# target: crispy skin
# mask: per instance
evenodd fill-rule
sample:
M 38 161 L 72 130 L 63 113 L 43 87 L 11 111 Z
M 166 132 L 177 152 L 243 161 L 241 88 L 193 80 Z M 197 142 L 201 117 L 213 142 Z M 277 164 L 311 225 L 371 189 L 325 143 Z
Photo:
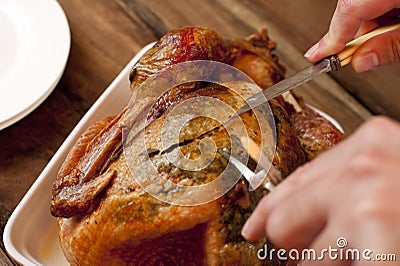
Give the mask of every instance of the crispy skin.
M 240 229 L 261 198 L 266 192 L 260 189 L 250 193 L 245 180 L 241 180 L 223 197 L 202 205 L 191 207 L 175 206 L 157 200 L 144 191 L 130 171 L 124 153 L 115 154 L 115 150 L 109 158 L 119 156 L 115 160 L 107 161 L 103 170 L 90 175 L 89 181 L 101 178 L 103 173 L 113 173 L 106 187 L 95 197 L 95 201 L 87 201 L 84 197 L 80 203 L 91 207 L 67 213 L 69 218 L 59 218 L 60 232 L 60 242 L 67 260 L 73 265 L 158 265 L 162 262 L 166 265 L 285 265 L 289 263 L 277 260 L 261 262 L 257 258 L 257 251 L 265 242 L 249 243 L 240 236 Z M 261 87 L 265 88 L 281 80 L 284 74 L 284 69 L 270 51 L 276 47 L 274 43 L 269 40 L 266 31 L 261 31 L 245 40 L 223 40 L 217 33 L 205 28 L 188 27 L 171 31 L 143 56 L 131 73 L 131 90 L 137 89 L 143 81 L 172 64 L 195 59 L 210 59 L 235 65 L 254 79 Z M 147 118 L 150 123 L 144 132 L 147 148 L 154 150 L 160 150 L 162 146 L 159 134 L 168 113 L 174 106 L 191 97 L 210 96 L 229 103 L 236 110 L 243 104 L 243 99 L 225 87 L 219 85 L 196 82 L 179 86 L 169 90 L 157 100 Z M 306 161 L 305 153 L 291 123 L 287 108 L 280 98 L 270 102 L 277 128 L 277 149 L 272 163 L 282 171 L 285 177 Z M 67 159 L 55 183 L 55 192 L 64 190 L 67 194 L 76 195 L 84 178 L 72 179 L 71 183 L 64 181 L 70 172 L 79 169 L 93 146 L 93 140 L 100 139 L 111 126 L 109 121 L 94 126 L 77 145 Z M 181 147 L 181 151 L 192 159 L 201 155 L 198 145 L 200 139 L 205 136 L 212 138 L 218 148 L 229 148 L 229 136 L 224 128 L 218 127 L 218 123 L 206 117 L 198 117 L 190 122 L 180 133 L 180 140 L 194 140 Z M 225 167 L 228 162 L 218 153 L 209 165 L 203 171 L 187 171 L 170 164 L 165 155 L 159 153 L 151 157 L 161 176 L 167 176 L 177 183 L 203 184 L 215 179 Z M 253 113 L 250 111 L 242 115 L 248 133 L 256 142 L 260 143 L 260 128 Z M 74 203 L 74 197 L 66 197 L 67 204 Z M 243 89 L 242 94 L 250 93 Z
M 224 41 L 219 34 L 206 28 L 196 27 L 186 27 L 184 28 L 174 29 L 161 38 L 139 61 L 133 68 L 130 75 L 131 87 L 132 92 L 146 79 L 158 73 L 161 69 L 175 64 L 192 60 L 205 60 L 222 61 L 225 57 L 225 50 Z
M 103 120 L 96 123 L 87 130 L 80 138 L 68 155 L 65 163 L 60 170 L 52 189 L 51 212 L 53 216 L 70 217 L 81 212 L 87 211 L 95 200 L 98 195 L 103 191 L 115 175 L 115 171 L 111 170 L 105 170 L 112 158 L 112 155 L 121 147 L 121 130 L 118 124 L 119 118 L 123 115 L 123 111 L 118 117 Z

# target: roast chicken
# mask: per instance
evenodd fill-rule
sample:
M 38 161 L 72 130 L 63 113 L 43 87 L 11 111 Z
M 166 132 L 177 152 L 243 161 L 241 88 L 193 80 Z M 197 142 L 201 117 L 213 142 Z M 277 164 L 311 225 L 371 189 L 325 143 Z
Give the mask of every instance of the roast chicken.
M 71 265 L 288 265 L 296 262 L 282 261 L 276 259 L 262 261 L 257 258 L 257 250 L 269 241 L 247 242 L 240 234 L 241 228 L 259 201 L 267 192 L 261 188 L 249 192 L 248 183 L 243 177 L 223 197 L 195 206 L 181 206 L 160 201 L 145 191 L 134 176 L 146 175 L 146 171 L 131 172 L 123 145 L 123 132 L 127 128 L 124 118 L 132 107 L 126 107 L 118 116 L 106 118 L 92 125 L 81 137 L 69 153 L 54 182 L 51 203 L 51 213 L 58 219 L 60 244 L 66 258 Z M 273 53 L 276 45 L 269 38 L 265 28 L 244 39 L 227 40 L 211 29 L 199 27 L 185 27 L 170 31 L 148 50 L 133 68 L 130 77 L 132 94 L 148 79 L 155 76 L 167 67 L 183 62 L 195 60 L 211 60 L 231 65 L 244 72 L 254 80 L 260 88 L 265 89 L 283 79 L 286 71 Z M 210 165 L 200 171 L 188 171 L 170 163 L 162 148 L 158 135 L 169 112 L 182 101 L 199 96 L 209 96 L 228 103 L 236 110 L 243 106 L 243 99 L 224 86 L 207 82 L 190 82 L 172 88 L 159 97 L 155 102 L 147 103 L 153 106 L 146 116 L 146 131 L 140 132 L 146 140 L 148 155 L 157 169 L 160 178 L 167 177 L 177 184 L 201 185 L 216 179 L 227 165 L 227 160 L 216 152 Z M 344 138 L 343 134 L 328 121 L 309 108 L 301 99 L 297 99 L 303 110 L 295 110 L 292 105 L 281 97 L 269 101 L 276 128 L 276 151 L 273 157 L 273 164 L 286 177 L 298 167 L 334 145 Z M 199 141 L 206 136 L 212 139 L 218 149 L 230 149 L 230 139 L 226 129 L 213 120 L 206 117 L 198 117 L 187 125 L 180 136 L 182 152 L 190 158 L 200 157 Z M 241 115 L 250 137 L 257 143 L 261 142 L 260 126 L 252 110 Z M 137 151 L 137 156 L 142 156 L 142 151 Z

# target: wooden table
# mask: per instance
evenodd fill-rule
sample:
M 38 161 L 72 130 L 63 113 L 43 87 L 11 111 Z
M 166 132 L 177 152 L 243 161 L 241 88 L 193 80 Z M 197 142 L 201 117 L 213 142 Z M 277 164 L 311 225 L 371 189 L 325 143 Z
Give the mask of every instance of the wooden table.
M 290 74 L 308 64 L 302 56 L 307 49 L 325 33 L 335 6 L 334 1 L 322 0 L 243 0 L 168 0 L 164 1 L 150 0 L 59 0 L 69 20 L 72 37 L 72 45 L 69 59 L 64 75 L 54 91 L 42 105 L 24 119 L 0 132 L 0 234 L 10 214 L 64 140 L 80 119 L 137 51 L 146 44 L 156 40 L 172 28 L 187 25 L 196 25 L 207 26 L 218 31 L 227 38 L 241 38 L 253 33 L 259 28 L 264 27 L 268 29 L 271 38 L 278 43 L 277 53 Z M 332 75 L 323 77 L 295 91 L 308 102 L 331 115 L 341 123 L 348 134 L 355 130 L 361 123 L 373 114 L 383 114 L 400 119 L 400 105 L 396 102 L 400 95 L 400 65 L 386 67 L 363 74 L 357 74 L 348 67 Z M 7 257 L 2 240 L 0 246 L 0 265 L 11 265 L 14 263 Z

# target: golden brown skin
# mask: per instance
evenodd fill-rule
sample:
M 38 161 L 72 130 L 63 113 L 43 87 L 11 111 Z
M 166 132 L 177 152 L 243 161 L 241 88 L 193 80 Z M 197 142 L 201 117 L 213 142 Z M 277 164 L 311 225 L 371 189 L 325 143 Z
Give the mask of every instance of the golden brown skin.
M 87 130 L 80 138 L 68 155 L 65 163 L 60 170 L 52 189 L 51 212 L 53 216 L 69 217 L 88 210 L 94 202 L 97 196 L 104 190 L 115 175 L 115 171 L 106 169 L 113 158 L 113 154 L 121 147 L 122 134 L 121 129 L 118 124 L 120 119 L 124 112 L 122 112 L 118 117 L 103 120 L 96 123 Z
M 66 204 L 84 205 L 90 208 L 65 212 L 55 203 L 56 215 L 70 217 L 59 218 L 60 232 L 60 242 L 67 260 L 73 265 L 161 265 L 237 265 L 285 265 L 289 262 L 275 260 L 262 262 L 257 259 L 256 251 L 265 243 L 248 243 L 240 235 L 241 228 L 257 203 L 266 192 L 261 189 L 249 193 L 247 181 L 241 180 L 223 197 L 203 205 L 188 207 L 172 205 L 159 201 L 144 191 L 128 168 L 124 153 L 113 150 L 112 154 L 106 153 L 101 170 L 89 176 L 92 181 L 108 173 L 113 173 L 105 188 L 90 201 L 83 197 L 76 202 L 74 197 L 66 198 Z M 254 79 L 263 88 L 270 86 L 283 78 L 284 71 L 270 51 L 276 47 L 274 43 L 270 41 L 265 31 L 261 31 L 245 40 L 224 40 L 216 33 L 206 28 L 187 27 L 171 31 L 143 56 L 131 73 L 131 89 L 135 90 L 147 78 L 156 74 L 166 66 L 189 60 L 202 59 L 215 60 L 235 65 Z M 161 150 L 162 146 L 156 132 L 159 132 L 171 107 L 190 97 L 211 96 L 230 103 L 235 110 L 243 104 L 243 99 L 223 86 L 201 83 L 193 83 L 180 86 L 168 91 L 158 99 L 147 119 L 150 123 L 143 133 L 149 149 Z M 286 108 L 281 103 L 282 99 L 270 101 L 277 128 L 277 150 L 273 160 L 274 165 L 286 176 L 306 161 L 304 150 L 295 134 Z M 100 139 L 114 124 L 110 121 L 106 121 L 92 127 L 78 143 L 66 160 L 55 183 L 54 198 L 63 190 L 74 196 L 85 182 L 74 179 L 71 183 L 63 181 L 70 172 L 79 169 L 93 146 L 93 140 Z M 226 166 L 226 160 L 217 153 L 212 162 L 203 171 L 187 171 L 170 164 L 164 154 L 157 153 L 151 157 L 161 176 L 168 176 L 176 183 L 189 181 L 195 184 L 203 184 L 215 179 Z M 180 149 L 193 159 L 201 155 L 197 144 L 203 134 L 219 125 L 209 118 L 199 117 L 192 121 L 179 137 L 183 140 L 193 139 Z M 246 112 L 242 117 L 250 136 L 260 144 L 260 128 L 252 112 Z M 218 148 L 229 148 L 229 136 L 223 127 L 205 134 L 214 140 Z M 105 145 L 111 138 L 105 138 Z
M 140 85 L 145 80 L 149 77 L 156 74 L 164 67 L 191 60 L 205 60 L 222 61 L 225 57 L 225 48 L 224 41 L 219 34 L 206 28 L 198 27 L 186 27 L 172 30 L 164 36 L 156 43 L 154 47 L 147 52 L 132 69 L 130 77 L 132 91 Z

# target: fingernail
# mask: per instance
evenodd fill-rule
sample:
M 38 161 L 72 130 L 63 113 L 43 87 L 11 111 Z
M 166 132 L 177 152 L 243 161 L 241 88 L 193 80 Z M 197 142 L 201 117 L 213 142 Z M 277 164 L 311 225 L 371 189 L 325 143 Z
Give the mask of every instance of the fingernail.
M 241 233 L 242 237 L 243 236 L 246 240 L 249 234 L 249 228 L 250 230 L 248 223 L 249 222 L 246 222 L 243 227 Z
M 314 55 L 317 50 L 319 46 L 319 42 L 315 44 L 310 48 L 309 49 L 304 55 L 305 58 L 309 58 L 313 56 L 311 55 Z
M 376 53 L 366 53 L 358 56 L 353 60 L 353 65 L 356 72 L 363 72 L 374 68 L 378 66 L 379 65 L 379 61 L 378 57 Z

